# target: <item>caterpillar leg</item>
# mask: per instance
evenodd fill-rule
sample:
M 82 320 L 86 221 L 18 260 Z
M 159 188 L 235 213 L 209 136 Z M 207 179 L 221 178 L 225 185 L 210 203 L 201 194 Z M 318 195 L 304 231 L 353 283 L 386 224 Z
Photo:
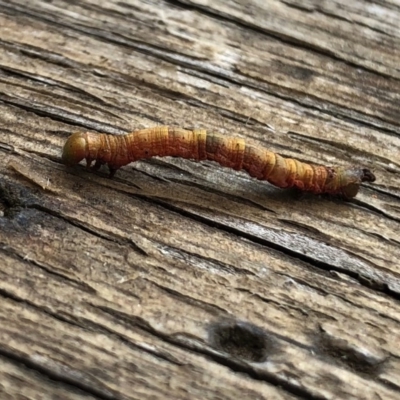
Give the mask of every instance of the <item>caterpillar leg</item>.
M 105 163 L 99 160 L 96 160 L 95 165 L 91 168 L 95 171 L 97 171 L 101 168 L 100 167 Z
M 115 174 L 118 169 L 118 168 L 113 167 L 109 165 L 108 164 L 109 172 L 109 178 L 111 179 L 113 178 Z

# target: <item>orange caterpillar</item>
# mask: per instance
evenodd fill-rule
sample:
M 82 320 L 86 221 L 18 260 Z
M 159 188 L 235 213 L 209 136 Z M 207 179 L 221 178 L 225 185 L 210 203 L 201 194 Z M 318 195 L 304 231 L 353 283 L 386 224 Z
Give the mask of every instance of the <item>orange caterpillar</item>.
M 322 193 L 337 194 L 349 198 L 353 197 L 357 194 L 361 182 L 375 182 L 375 176 L 369 169 L 358 167 L 331 167 L 311 165 L 297 160 L 283 157 L 264 148 L 246 145 L 244 139 L 211 134 L 207 134 L 206 130 L 196 130 L 192 131 L 164 126 L 136 131 L 129 134 L 120 136 L 87 132 L 83 133 L 77 132 L 70 136 L 64 146 L 62 158 L 63 162 L 68 165 L 74 165 L 86 158 L 88 168 L 96 160 L 93 168 L 97 170 L 102 164 L 108 164 L 111 178 L 117 169 L 131 162 L 156 156 L 169 156 L 197 160 L 212 160 L 224 166 L 237 170 L 244 169 L 251 176 L 261 180 L 265 180 L 281 188 L 297 187 L 301 190 L 318 194 Z

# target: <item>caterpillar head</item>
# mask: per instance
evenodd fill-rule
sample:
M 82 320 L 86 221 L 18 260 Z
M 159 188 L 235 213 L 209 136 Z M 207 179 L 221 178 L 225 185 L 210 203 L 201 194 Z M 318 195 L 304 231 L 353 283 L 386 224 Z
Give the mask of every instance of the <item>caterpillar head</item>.
M 71 166 L 77 164 L 82 160 L 87 157 L 87 141 L 86 134 L 81 132 L 76 132 L 69 137 L 66 142 L 63 148 L 62 158 L 62 162 L 67 165 Z

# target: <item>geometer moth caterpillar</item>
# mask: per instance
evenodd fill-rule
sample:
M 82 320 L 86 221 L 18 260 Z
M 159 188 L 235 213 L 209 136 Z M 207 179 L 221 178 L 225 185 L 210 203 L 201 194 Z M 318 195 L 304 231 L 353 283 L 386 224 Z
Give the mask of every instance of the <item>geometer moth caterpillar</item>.
M 325 193 L 340 195 L 346 198 L 354 197 L 357 193 L 361 182 L 375 182 L 375 175 L 368 169 L 356 166 L 346 167 L 333 167 L 313 165 L 289 158 L 285 158 L 264 148 L 247 145 L 243 139 L 208 133 L 204 130 L 195 130 L 191 131 L 173 127 L 161 126 L 152 128 L 139 130 L 125 135 L 98 134 L 87 132 L 83 133 L 77 132 L 70 136 L 64 146 L 62 157 L 63 162 L 68 165 L 74 165 L 86 158 L 88 168 L 95 161 L 93 169 L 97 170 L 103 163 L 108 165 L 111 178 L 119 168 L 131 162 L 156 156 L 169 156 L 195 160 L 211 160 L 217 162 L 223 166 L 237 170 L 245 170 L 251 176 L 260 180 L 265 180 L 280 188 L 296 187 L 301 190 L 318 194 Z

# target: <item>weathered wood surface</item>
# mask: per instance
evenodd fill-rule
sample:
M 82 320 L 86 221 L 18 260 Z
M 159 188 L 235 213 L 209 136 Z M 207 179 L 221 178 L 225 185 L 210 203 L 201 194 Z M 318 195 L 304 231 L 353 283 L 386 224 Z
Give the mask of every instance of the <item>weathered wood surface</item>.
M 0 194 L 2 215 L 0 219 L 0 399 L 400 399 L 400 112 L 400 1 L 394 0 L 366 1 L 227 0 L 129 1 L 82 0 L 76 1 L 0 0 Z M 364 186 L 359 195 L 350 202 L 281 190 L 214 164 L 175 159 L 156 159 L 124 167 L 113 180 L 80 167 L 67 170 L 60 162 L 61 145 L 74 130 L 90 130 L 117 133 L 163 124 L 205 129 L 246 138 L 251 143 L 310 162 L 345 165 L 358 162 L 375 169 L 377 183 Z

